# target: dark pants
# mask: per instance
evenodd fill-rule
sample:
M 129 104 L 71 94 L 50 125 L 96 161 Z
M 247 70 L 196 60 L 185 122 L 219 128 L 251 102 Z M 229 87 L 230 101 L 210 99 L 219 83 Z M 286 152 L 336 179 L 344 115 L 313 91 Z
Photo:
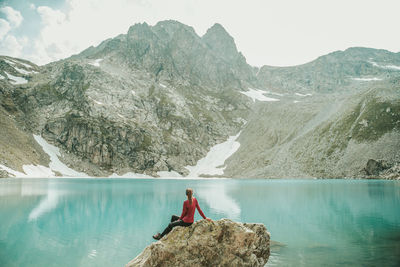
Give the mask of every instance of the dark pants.
M 171 219 L 171 223 L 169 223 L 169 224 L 162 233 L 161 236 L 161 238 L 165 235 L 169 233 L 175 226 L 182 226 L 186 227 L 191 225 L 193 223 L 187 223 L 182 220 L 179 220 L 179 216 L 173 215 L 172 215 Z

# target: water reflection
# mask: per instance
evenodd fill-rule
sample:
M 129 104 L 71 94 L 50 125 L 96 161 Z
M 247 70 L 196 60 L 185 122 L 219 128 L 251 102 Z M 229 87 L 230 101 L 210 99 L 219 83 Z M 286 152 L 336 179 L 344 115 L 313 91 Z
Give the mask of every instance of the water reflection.
M 237 220 L 240 218 L 241 209 L 237 203 L 233 198 L 228 195 L 227 183 L 222 181 L 222 182 L 218 181 L 218 182 L 213 183 L 199 188 L 198 193 L 199 196 L 202 201 L 205 201 L 212 211 L 222 216 L 223 217 L 232 219 Z
M 88 180 L 62 179 L 8 179 L 0 181 L 0 266 L 52 266 L 56 261 L 59 266 L 123 266 L 152 241 L 151 236 L 165 227 L 173 213 L 180 215 L 187 187 L 192 187 L 206 216 L 216 219 L 227 217 L 240 221 L 264 223 L 278 245 L 274 245 L 268 266 L 335 266 L 340 265 L 363 266 L 398 266 L 400 251 L 400 214 L 397 210 L 400 204 L 400 187 L 398 182 L 386 181 L 294 181 L 238 180 L 145 180 L 105 179 Z M 196 220 L 202 218 L 196 213 Z
M 43 198 L 40 202 L 30 213 L 28 217 L 28 221 L 30 221 L 34 220 L 38 218 L 42 215 L 47 212 L 49 212 L 54 209 L 57 205 L 60 197 L 61 197 L 61 194 L 57 189 L 48 187 L 48 190 L 45 198 Z

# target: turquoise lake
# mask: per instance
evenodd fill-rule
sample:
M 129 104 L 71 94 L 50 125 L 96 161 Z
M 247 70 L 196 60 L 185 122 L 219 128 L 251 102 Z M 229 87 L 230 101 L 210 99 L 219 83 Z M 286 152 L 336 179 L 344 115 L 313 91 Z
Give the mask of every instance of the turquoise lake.
M 0 266 L 123 266 L 153 242 L 152 235 L 163 230 L 172 214 L 180 215 L 185 195 L 185 188 L 192 187 L 202 209 L 207 217 L 214 219 L 229 218 L 237 221 L 264 223 L 271 235 L 271 239 L 279 243 L 274 243 L 267 266 L 400 266 L 400 181 L 354 180 L 249 180 L 215 179 L 192 180 L 178 179 L 52 179 L 0 179 Z M 195 220 L 202 219 L 196 211 Z

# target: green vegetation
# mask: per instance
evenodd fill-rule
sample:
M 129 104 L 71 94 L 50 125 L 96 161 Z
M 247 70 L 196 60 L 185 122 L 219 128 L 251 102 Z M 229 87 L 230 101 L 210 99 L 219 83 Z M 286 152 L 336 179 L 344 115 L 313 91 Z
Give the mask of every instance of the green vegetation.
M 367 141 L 376 141 L 383 135 L 394 130 L 400 131 L 400 101 L 388 102 L 390 101 L 380 101 L 377 99 L 373 99 L 366 103 L 362 113 L 354 127 L 352 137 L 356 140 L 360 142 Z M 362 124 L 361 121 L 365 121 L 367 125 Z

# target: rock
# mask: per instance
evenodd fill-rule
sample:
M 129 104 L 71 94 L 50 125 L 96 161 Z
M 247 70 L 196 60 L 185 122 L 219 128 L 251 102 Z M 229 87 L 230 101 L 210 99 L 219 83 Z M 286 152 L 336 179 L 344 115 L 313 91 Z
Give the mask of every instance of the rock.
M 389 166 L 388 166 L 387 162 L 383 160 L 379 160 L 369 159 L 365 168 L 364 169 L 365 173 L 368 175 L 377 175 L 381 172 L 391 167 Z
M 267 263 L 270 253 L 270 235 L 263 224 L 249 223 L 239 223 L 226 219 L 220 219 L 222 220 L 210 222 L 203 220 L 196 222 L 191 227 L 176 227 L 166 236 L 159 241 L 152 244 L 145 248 L 144 251 L 126 265 L 126 267 L 137 266 L 240 266 L 263 266 Z
M 10 175 L 7 171 L 0 169 L 0 178 L 6 178 L 10 177 Z

